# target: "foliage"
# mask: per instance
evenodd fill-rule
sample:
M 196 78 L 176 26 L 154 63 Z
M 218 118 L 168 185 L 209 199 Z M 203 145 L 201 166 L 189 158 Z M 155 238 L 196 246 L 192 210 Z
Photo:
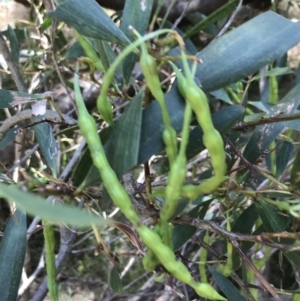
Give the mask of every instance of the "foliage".
M 215 300 L 263 300 L 259 292 L 261 287 L 279 301 L 279 294 L 289 294 L 297 301 L 299 290 L 295 275 L 299 272 L 299 190 L 300 154 L 298 145 L 300 90 L 297 71 L 289 68 L 285 53 L 300 41 L 300 25 L 272 11 L 262 13 L 239 26 L 234 22 L 231 29 L 220 37 L 216 35 L 239 1 L 232 0 L 206 18 L 196 12 L 188 16 L 189 26 L 182 22 L 175 32 L 169 22 L 158 21 L 153 28 L 150 0 L 147 7 L 140 7 L 140 1 L 127 0 L 119 26 L 119 16 L 109 16 L 94 0 L 57 0 L 57 7 L 48 14 L 40 3 L 32 4 L 31 16 L 39 17 L 25 25 L 19 23 L 0 34 L 0 51 L 11 75 L 3 75 L 3 87 L 0 91 L 0 104 L 2 123 L 0 127 L 0 150 L 14 154 L 15 165 L 11 159 L 1 163 L 0 197 L 11 205 L 12 215 L 7 223 L 0 247 L 0 276 L 4 301 L 13 301 L 27 289 L 30 283 L 25 281 L 19 286 L 26 249 L 26 239 L 33 239 L 36 231 L 43 227 L 46 253 L 47 275 L 31 300 L 43 300 L 49 287 L 51 300 L 58 300 L 57 275 L 66 256 L 82 243 L 94 250 L 106 267 L 100 272 L 103 299 L 116 298 L 129 292 L 135 295 L 147 278 L 154 277 L 170 286 L 173 299 L 186 295 L 187 300 L 200 297 Z M 281 286 L 272 287 L 267 271 L 274 256 L 284 279 L 284 264 L 293 276 Z M 74 101 L 75 112 L 63 111 L 52 91 L 60 83 Z M 293 85 L 287 93 L 282 93 L 283 80 L 294 75 Z M 208 33 L 213 39 L 207 46 L 199 45 L 199 37 Z M 158 282 L 150 293 L 163 295 L 164 289 Z M 86 94 L 86 83 L 97 91 L 96 97 Z M 26 213 L 34 218 L 26 232 Z M 257 92 L 257 82 L 263 85 L 262 94 Z M 77 266 L 82 276 L 82 261 L 78 260 Z M 36 29 L 38 40 L 29 39 Z M 144 185 L 134 179 L 142 175 Z M 61 234 L 59 239 L 53 234 L 57 228 Z M 42 271 L 39 266 L 32 275 Z M 139 265 L 132 266 L 135 257 Z M 125 215 L 117 214 L 116 207 Z

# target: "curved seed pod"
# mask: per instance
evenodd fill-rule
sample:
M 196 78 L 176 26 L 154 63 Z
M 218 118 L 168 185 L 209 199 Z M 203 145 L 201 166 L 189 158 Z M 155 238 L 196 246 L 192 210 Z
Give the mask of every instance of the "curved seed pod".
M 94 65 L 97 69 L 98 70 L 102 72 L 105 72 L 105 69 L 100 59 L 97 54 L 97 53 L 91 44 L 85 37 L 81 35 L 76 31 L 75 30 L 75 35 L 78 41 L 84 50 L 87 56 L 87 57 L 91 59 Z
M 179 91 L 190 105 L 196 116 L 197 120 L 203 131 L 203 142 L 211 156 L 211 160 L 215 175 L 211 178 L 205 181 L 198 186 L 189 185 L 182 187 L 183 194 L 192 200 L 196 199 L 201 194 L 210 193 L 216 189 L 224 180 L 227 167 L 225 159 L 225 153 L 223 140 L 220 134 L 214 127 L 212 120 L 207 98 L 205 94 L 196 84 L 192 73 L 188 65 L 186 56 L 183 50 L 181 53 L 186 79 L 175 65 L 171 63 L 176 74 L 177 74 Z
M 127 217 L 136 229 L 142 241 L 153 253 L 168 272 L 180 281 L 194 288 L 199 296 L 208 297 L 212 300 L 226 300 L 214 290 L 214 288 L 207 284 L 198 283 L 193 279 L 186 266 L 181 261 L 177 261 L 174 253 L 170 247 L 163 243 L 159 235 L 154 231 L 143 225 L 132 204 L 129 196 L 119 181 L 115 173 L 110 166 L 105 155 L 104 149 L 97 131 L 96 123 L 93 118 L 89 114 L 84 104 L 80 91 L 78 83 L 78 76 L 75 74 L 75 83 L 74 87 L 76 103 L 78 108 L 79 116 L 78 121 L 80 129 L 88 144 L 94 164 L 100 172 L 103 183 L 115 205 L 120 208 L 121 212 Z M 153 269 L 153 262 L 150 260 L 149 267 Z M 149 256 L 151 260 L 153 259 L 151 253 Z
M 107 94 L 100 93 L 97 99 L 97 108 L 102 117 L 108 124 L 112 126 L 114 124 L 113 121 L 113 111 L 112 106 L 108 97 Z
M 206 283 L 200 283 L 195 281 L 192 277 L 187 268 L 181 261 L 177 261 L 174 253 L 169 247 L 162 243 L 159 235 L 143 225 L 136 229 L 139 233 L 143 242 L 152 250 L 166 270 L 172 274 L 176 278 L 180 281 L 189 285 L 193 288 L 199 296 L 213 300 L 228 300 L 223 297 L 210 285 Z
M 173 62 L 169 61 L 176 75 L 178 83 L 178 88 L 180 93 L 182 97 L 186 99 L 187 89 L 187 81 L 183 74 L 182 73 L 179 69 Z
M 144 36 L 130 44 L 118 55 L 110 67 L 107 71 L 103 80 L 101 89 L 100 94 L 97 100 L 97 107 L 99 112 L 103 117 L 105 121 L 111 125 L 113 125 L 112 115 L 112 108 L 109 100 L 107 96 L 110 85 L 113 80 L 116 71 L 118 67 L 126 56 L 127 56 L 137 49 L 135 48 L 144 43 L 148 40 L 156 37 L 162 34 L 168 33 L 172 33 L 173 31 L 169 29 L 163 29 L 150 33 Z
M 149 249 L 145 255 L 142 260 L 143 261 L 143 265 L 146 270 L 153 271 L 155 270 L 159 263 L 158 259 L 157 258 L 153 252 Z
M 176 132 L 173 127 L 168 127 L 163 130 L 163 134 L 162 136 L 165 146 L 166 153 L 170 163 L 170 165 L 173 165 L 176 157 L 177 155 L 177 136 Z
M 164 94 L 161 88 L 161 85 L 158 74 L 157 65 L 155 59 L 148 53 L 147 48 L 145 43 L 141 45 L 142 52 L 140 59 L 140 66 L 143 73 L 145 77 L 147 85 L 149 89 L 155 98 L 158 102 L 161 109 L 164 126 L 165 128 L 163 132 L 163 140 L 166 146 L 166 150 L 170 164 L 172 165 L 176 157 L 177 153 L 177 141 L 176 136 L 177 138 L 176 132 L 172 127 L 170 118 L 168 110 L 166 106 Z

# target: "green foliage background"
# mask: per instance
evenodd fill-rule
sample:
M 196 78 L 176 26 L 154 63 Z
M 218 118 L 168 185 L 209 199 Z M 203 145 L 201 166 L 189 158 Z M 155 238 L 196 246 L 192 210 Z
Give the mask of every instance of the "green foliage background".
M 239 26 L 235 23 L 228 32 L 219 38 L 215 36 L 239 2 L 233 0 L 206 18 L 197 13 L 188 17 L 193 22 L 187 26 L 181 23 L 178 30 L 185 40 L 187 52 L 202 60 L 195 71 L 195 80 L 209 97 L 214 125 L 227 142 L 228 180 L 209 196 L 200 196 L 190 205 L 182 198 L 176 219 L 172 219 L 174 249 L 185 264 L 191 259 L 194 276 L 199 277 L 197 262 L 204 258 L 204 269 L 210 283 L 215 283 L 222 294 L 229 300 L 263 300 L 256 285 L 262 281 L 262 271 L 269 268 L 271 255 L 276 253 L 282 284 L 286 278 L 285 265 L 292 276 L 289 283 L 271 290 L 281 294 L 289 294 L 294 301 L 299 299 L 299 288 L 294 276 L 299 272 L 299 181 L 300 159 L 298 143 L 300 91 L 298 70 L 292 70 L 287 59 L 287 51 L 300 42 L 300 25 L 272 11 L 262 13 Z M 18 24 L 1 33 L 0 50 L 12 76 L 3 75 L 3 87 L 0 91 L 1 121 L 11 123 L 8 131 L 0 131 L 0 150 L 8 151 L 21 129 L 29 136 L 27 125 L 33 125 L 34 141 L 41 156 L 22 161 L 19 177 L 15 178 L 12 159 L 2 163 L 0 190 L 1 202 L 7 202 L 17 209 L 7 223 L 0 247 L 0 280 L 0 290 L 7 301 L 17 300 L 21 276 L 26 250 L 27 239 L 34 240 L 38 216 L 61 234 L 55 236 L 58 268 L 57 273 L 61 270 L 63 259 L 69 256 L 63 272 L 69 278 L 73 273 L 67 269 L 73 265 L 78 278 L 86 275 L 100 278 L 102 300 L 117 300 L 128 293 L 135 294 L 151 275 L 143 270 L 135 242 L 140 240 L 133 230 L 126 228 L 127 220 L 118 212 L 113 218 L 119 225 L 106 218 L 116 209 L 101 185 L 101 178 L 82 139 L 76 120 L 76 114 L 66 117 L 58 111 L 41 117 L 34 116 L 21 120 L 22 111 L 31 110 L 28 101 L 52 100 L 46 92 L 61 80 L 65 88 L 73 89 L 73 76 L 76 71 L 76 62 L 80 62 L 79 75 L 84 80 L 92 82 L 101 89 L 101 82 L 94 72 L 96 63 L 84 58 L 87 54 L 74 38 L 73 29 L 77 30 L 95 50 L 105 74 L 122 50 L 134 41 L 127 25 L 133 25 L 142 36 L 146 34 L 151 16 L 151 9 L 141 14 L 139 1 L 127 1 L 119 26 L 116 18 L 110 17 L 94 0 L 58 0 L 56 9 L 47 14 L 42 6 L 35 4 L 31 7 L 32 19 L 26 26 Z M 169 165 L 165 155 L 162 137 L 163 125 L 160 109 L 156 101 L 139 87 L 145 84 L 142 75 L 137 79 L 134 68 L 139 56 L 131 53 L 115 73 L 110 95 L 117 119 L 113 127 L 107 126 L 95 108 L 95 100 L 88 109 L 95 118 L 100 129 L 99 134 L 111 166 L 119 177 L 132 169 L 135 176 L 142 172 L 145 162 L 149 163 L 157 178 L 161 176 L 165 185 Z M 191 161 L 188 180 L 196 183 L 211 176 L 212 169 L 207 158 L 199 155 L 205 148 L 202 141 L 202 130 L 195 122 L 191 128 L 186 157 Z M 164 86 L 166 103 L 174 128 L 180 137 L 182 127 L 185 102 L 178 90 L 177 82 L 167 80 Z M 178 46 L 174 42 L 167 44 L 161 39 L 151 41 L 157 47 L 152 49 L 159 66 L 170 76 L 171 70 L 164 64 L 166 56 L 173 58 L 176 65 L 182 69 Z M 48 290 L 45 278 L 39 289 L 29 291 L 34 300 L 41 300 Z M 173 280 L 173 294 L 176 289 L 195 299 L 195 293 Z M 212 40 L 205 46 L 199 48 L 195 32 L 199 36 L 209 33 Z M 221 272 L 228 257 L 233 261 L 229 275 Z M 35 146 L 24 137 L 23 155 Z M 124 278 L 120 277 L 130 258 L 136 258 Z M 209 248 L 203 245 L 204 229 L 210 233 Z M 75 251 L 79 244 L 83 255 L 69 255 L 71 250 Z M 282 92 L 286 78 L 290 81 L 287 93 Z M 264 90 L 258 93 L 257 81 L 264 82 Z M 163 202 L 160 191 L 153 189 L 154 194 Z M 207 257 L 199 257 L 205 248 L 209 250 Z M 158 284 L 153 291 L 163 292 L 163 287 Z M 265 74 L 259 73 L 266 65 L 269 71 Z M 164 270 L 158 266 L 157 275 L 164 274 Z M 36 29 L 38 33 L 36 40 L 31 37 Z M 8 113 L 18 117 L 14 123 Z M 33 258 L 33 265 L 37 265 L 37 258 Z M 9 45 L 7 54 L 4 45 Z

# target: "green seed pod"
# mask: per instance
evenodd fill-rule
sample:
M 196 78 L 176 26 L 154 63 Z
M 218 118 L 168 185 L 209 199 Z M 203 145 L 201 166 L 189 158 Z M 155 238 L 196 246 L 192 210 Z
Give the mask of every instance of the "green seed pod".
M 279 95 L 278 86 L 277 77 L 273 75 L 269 77 L 269 103 L 273 104 L 277 104 L 279 100 Z
M 165 145 L 166 152 L 170 163 L 170 165 L 172 165 L 177 155 L 177 135 L 175 130 L 173 129 L 175 128 L 168 128 L 170 127 L 163 129 L 163 133 L 162 137 Z
M 196 282 L 192 277 L 187 268 L 181 261 L 177 261 L 175 255 L 171 249 L 167 246 L 161 242 L 159 235 L 149 229 L 146 226 L 142 225 L 138 228 L 137 228 L 142 240 L 154 253 L 165 268 L 169 272 L 176 278 L 182 282 L 187 284 L 194 288 L 196 292 L 199 296 L 209 298 L 212 300 L 226 300 L 225 298 L 218 294 L 212 286 L 208 284 Z
M 104 185 L 116 206 L 120 208 L 121 212 L 127 217 L 136 229 L 143 242 L 153 254 L 150 253 L 148 260 L 146 257 L 146 266 L 151 269 L 155 268 L 156 262 L 155 256 L 160 263 L 164 266 L 167 271 L 180 281 L 189 285 L 195 289 L 199 296 L 208 297 L 213 300 L 226 300 L 216 292 L 211 286 L 198 283 L 193 279 L 186 266 L 181 261 L 177 261 L 174 253 L 170 247 L 163 243 L 159 235 L 154 231 L 143 225 L 139 217 L 133 207 L 129 196 L 119 181 L 116 175 L 110 166 L 105 155 L 104 149 L 98 134 L 96 124 L 92 117 L 90 116 L 85 107 L 80 91 L 78 83 L 78 76 L 75 74 L 75 82 L 74 86 L 76 103 L 79 111 L 79 126 L 84 136 L 91 151 L 93 162 L 99 171 Z M 163 228 L 157 227 L 157 231 L 159 231 Z M 168 233 L 172 232 L 168 229 Z
M 113 111 L 112 106 L 108 97 L 107 94 L 100 93 L 97 99 L 97 108 L 102 117 L 108 124 L 112 126 L 114 124 L 113 121 Z
M 192 286 L 198 295 L 204 298 L 206 298 L 210 300 L 227 300 L 227 299 L 220 295 L 210 284 L 206 283 L 201 283 L 197 282 Z
M 172 127 L 170 118 L 168 110 L 165 103 L 165 99 L 163 91 L 162 91 L 157 68 L 156 60 L 148 53 L 147 49 L 146 44 L 142 44 L 141 47 L 142 51 L 140 59 L 140 66 L 143 73 L 145 77 L 147 85 L 149 89 L 155 98 L 158 102 L 161 109 L 163 121 L 165 128 L 163 134 L 163 139 L 166 146 L 166 151 L 171 165 L 174 161 L 177 153 L 177 148 L 176 131 Z
M 192 200 L 196 199 L 201 194 L 210 193 L 220 185 L 224 179 L 227 167 L 226 168 L 224 146 L 222 138 L 219 133 L 215 129 L 211 117 L 210 110 L 207 98 L 205 94 L 196 84 L 194 80 L 194 77 L 188 65 L 185 53 L 182 50 L 182 59 L 185 73 L 187 77 L 185 80 L 177 68 L 172 65 L 177 75 L 179 86 L 179 90 L 182 95 L 190 105 L 196 116 L 197 120 L 203 131 L 203 142 L 210 154 L 213 168 L 214 168 L 215 174 L 212 178 L 206 180 L 198 186 L 188 185 L 183 187 L 182 191 L 184 196 L 186 196 Z
M 240 93 L 244 90 L 243 83 L 244 82 L 238 81 L 236 84 L 238 92 Z
M 46 264 L 47 278 L 48 276 L 47 282 L 47 286 L 52 300 L 58 301 L 58 288 L 56 280 L 56 276 L 55 255 L 55 240 L 53 226 L 44 220 L 43 221 L 43 230 L 45 242 L 45 249 L 46 255 L 45 253 Z
M 186 156 L 177 156 L 176 160 L 171 166 L 171 168 L 166 189 L 165 196 L 165 201 L 164 205 L 161 210 L 160 216 L 160 220 L 164 220 L 164 221 L 168 222 L 169 220 L 174 214 L 176 210 L 181 193 L 181 189 L 183 184 L 186 177 Z
M 173 250 L 173 239 L 172 241 L 173 233 L 173 227 L 165 220 L 161 218 L 161 215 L 160 218 L 159 223 L 155 226 L 154 231 L 156 233 L 159 235 L 163 243 L 167 246 L 172 250 Z
M 183 74 L 182 73 L 178 68 L 173 62 L 169 61 L 169 62 L 173 68 L 174 71 L 177 77 L 178 84 L 178 88 L 180 93 L 182 97 L 186 99 L 187 91 L 187 81 Z
M 158 102 L 164 102 L 164 94 L 162 90 L 161 91 L 161 86 L 158 74 L 157 66 L 156 61 L 147 51 L 145 44 L 143 48 L 142 46 L 142 53 L 140 59 L 140 66 L 143 73 L 145 77 L 147 85 L 149 89 L 155 98 Z
M 150 250 L 148 250 L 146 254 L 143 258 L 142 260 L 144 268 L 149 271 L 154 271 L 159 264 L 159 262 L 157 258 L 154 253 Z

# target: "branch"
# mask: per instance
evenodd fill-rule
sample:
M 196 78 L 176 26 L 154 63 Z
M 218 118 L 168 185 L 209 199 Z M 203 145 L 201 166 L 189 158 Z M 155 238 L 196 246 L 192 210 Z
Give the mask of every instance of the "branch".
M 286 115 L 280 114 L 275 116 L 269 117 L 261 117 L 259 120 L 246 122 L 240 122 L 236 125 L 231 128 L 232 131 L 246 131 L 249 129 L 248 128 L 265 124 L 275 123 L 279 122 L 290 121 L 300 119 L 300 113 L 295 113 L 297 114 L 292 114 Z
M 10 70 L 14 81 L 17 87 L 20 92 L 27 92 L 27 88 L 24 81 L 19 68 L 15 63 L 12 58 L 11 54 L 8 48 L 5 40 L 4 37 L 0 31 L 0 52 L 3 56 L 3 57 L 7 64 Z
M 216 223 L 211 221 L 206 221 L 195 218 L 190 217 L 185 215 L 173 221 L 173 224 L 179 224 L 190 225 L 202 230 L 207 230 L 220 235 L 231 241 L 245 241 L 264 244 L 264 245 L 272 247 L 285 252 L 290 252 L 299 250 L 300 247 L 296 248 L 292 246 L 268 241 L 267 239 L 278 237 L 287 236 L 287 232 L 274 234 L 274 232 L 272 235 L 263 233 L 260 235 L 251 235 L 239 233 L 234 233 L 226 230 L 221 227 Z M 299 237 L 300 233 L 296 233 L 297 237 Z M 296 236 L 293 232 L 293 238 Z
M 245 254 L 239 246 L 238 242 L 233 239 L 230 239 L 230 241 L 233 246 L 244 260 L 247 265 L 252 269 L 256 276 L 261 282 L 266 289 L 270 292 L 276 301 L 282 301 L 282 300 L 278 295 L 274 289 L 270 284 L 265 278 L 253 264 Z

